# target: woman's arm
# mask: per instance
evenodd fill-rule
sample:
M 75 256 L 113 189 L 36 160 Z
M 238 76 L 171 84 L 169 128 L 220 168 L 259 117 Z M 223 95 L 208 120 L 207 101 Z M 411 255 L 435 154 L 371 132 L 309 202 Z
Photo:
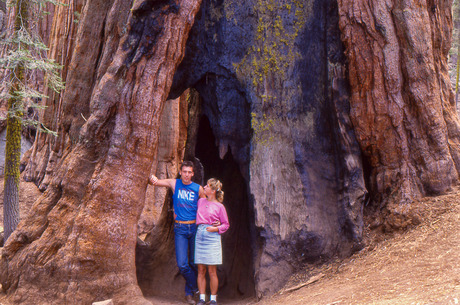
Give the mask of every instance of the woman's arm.
M 199 189 L 199 198 L 206 198 L 206 195 L 204 194 L 204 190 L 202 186 L 200 186 Z
M 216 227 L 218 229 L 218 233 L 221 234 L 225 233 L 229 228 L 230 227 L 228 219 L 228 216 L 225 208 L 222 204 L 222 206 L 219 212 L 219 218 L 221 223 L 222 224 Z

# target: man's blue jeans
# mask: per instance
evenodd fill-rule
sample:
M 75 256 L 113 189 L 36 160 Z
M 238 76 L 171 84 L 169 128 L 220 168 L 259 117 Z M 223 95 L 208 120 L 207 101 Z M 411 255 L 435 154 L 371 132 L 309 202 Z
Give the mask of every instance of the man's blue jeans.
M 196 231 L 197 227 L 196 224 L 184 224 L 174 223 L 175 242 L 176 260 L 178 267 L 186 282 L 185 287 L 185 295 L 193 295 L 197 289 L 197 271 L 196 266 L 194 263 L 195 239 Z

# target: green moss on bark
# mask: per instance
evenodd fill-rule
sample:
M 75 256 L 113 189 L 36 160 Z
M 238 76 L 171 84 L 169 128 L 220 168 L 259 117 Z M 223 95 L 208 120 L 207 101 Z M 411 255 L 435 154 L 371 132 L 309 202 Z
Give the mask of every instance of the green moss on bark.
M 279 115 L 271 109 L 284 110 L 282 103 L 300 95 L 300 88 L 284 85 L 285 80 L 292 79 L 291 75 L 295 69 L 296 62 L 302 59 L 296 45 L 297 36 L 304 30 L 307 20 L 312 12 L 312 4 L 301 1 L 290 1 L 258 0 L 254 8 L 255 14 L 258 18 L 257 24 L 254 28 L 254 45 L 248 49 L 243 59 L 239 62 L 233 64 L 238 79 L 252 88 L 253 108 L 252 126 L 254 133 L 254 143 L 265 145 L 271 142 Z M 232 16 L 227 11 L 226 16 Z

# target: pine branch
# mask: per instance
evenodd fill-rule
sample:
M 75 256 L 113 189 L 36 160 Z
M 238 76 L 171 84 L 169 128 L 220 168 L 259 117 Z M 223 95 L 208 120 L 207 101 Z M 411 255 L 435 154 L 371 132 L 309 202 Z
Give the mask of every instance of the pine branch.
M 60 75 L 62 67 L 53 60 L 46 57 L 45 55 L 49 48 L 44 44 L 39 36 L 33 34 L 34 30 L 30 25 L 34 26 L 37 22 L 35 16 L 30 16 L 29 13 L 36 12 L 41 16 L 46 13 L 44 9 L 48 3 L 65 6 L 67 4 L 52 0 L 19 0 L 29 2 L 25 6 L 36 5 L 37 9 L 27 9 L 22 11 L 17 6 L 14 31 L 0 41 L 0 45 L 6 47 L 7 51 L 0 59 L 0 68 L 9 79 L 3 80 L 2 84 L 3 90 L 0 90 L 0 99 L 5 99 L 11 101 L 13 105 L 8 113 L 9 116 L 19 118 L 24 111 L 26 103 L 35 108 L 42 107 L 31 101 L 41 100 L 49 96 L 35 89 L 28 81 L 27 76 L 37 72 L 43 73 L 46 86 L 42 86 L 58 93 L 64 89 L 64 84 Z M 42 131 L 55 134 L 40 123 L 29 120 L 20 120 L 24 126 L 35 126 Z M 20 5 L 14 1 L 11 1 L 10 6 Z

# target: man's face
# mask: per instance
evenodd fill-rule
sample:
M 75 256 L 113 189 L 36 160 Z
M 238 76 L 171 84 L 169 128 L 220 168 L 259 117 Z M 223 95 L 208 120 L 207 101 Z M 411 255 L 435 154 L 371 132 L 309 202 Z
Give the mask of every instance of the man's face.
M 193 169 L 192 167 L 184 166 L 183 166 L 180 172 L 182 181 L 183 183 L 187 184 L 191 183 L 191 180 L 194 174 Z

